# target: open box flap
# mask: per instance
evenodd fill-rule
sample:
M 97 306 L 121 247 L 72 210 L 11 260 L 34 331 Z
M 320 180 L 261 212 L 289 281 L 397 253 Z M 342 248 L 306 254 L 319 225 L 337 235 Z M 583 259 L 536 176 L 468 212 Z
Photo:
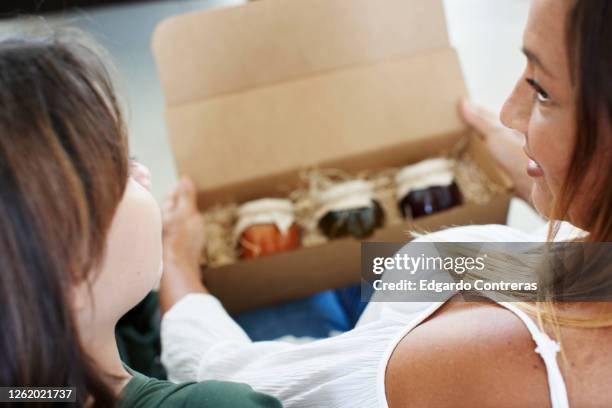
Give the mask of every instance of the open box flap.
M 368 0 L 265 0 L 227 8 L 223 8 L 171 17 L 163 21 L 155 31 L 152 45 L 167 106 L 173 106 L 317 74 L 331 70 L 372 63 L 389 58 L 416 54 L 424 50 L 432 50 L 449 47 L 442 0 L 387 0 L 383 2 Z
M 465 93 L 456 55 L 452 49 L 433 54 L 390 60 L 384 63 L 336 71 L 318 76 L 188 104 L 167 110 L 166 117 L 172 145 L 180 174 L 190 174 L 203 194 L 246 181 L 269 178 L 297 170 L 367 155 L 375 155 L 406 143 L 453 133 L 459 134 L 464 127 L 457 115 L 455 105 Z
M 166 117 L 178 171 L 193 178 L 207 203 L 254 198 L 242 192 L 250 181 L 282 180 L 281 176 L 305 168 L 387 151 L 406 142 L 460 133 L 465 129 L 456 112 L 457 103 L 466 92 L 457 55 L 449 45 L 441 0 L 386 0 L 382 2 L 367 0 L 268 0 L 242 6 L 172 17 L 158 26 L 153 43 L 167 106 Z M 258 185 L 256 190 L 270 192 Z

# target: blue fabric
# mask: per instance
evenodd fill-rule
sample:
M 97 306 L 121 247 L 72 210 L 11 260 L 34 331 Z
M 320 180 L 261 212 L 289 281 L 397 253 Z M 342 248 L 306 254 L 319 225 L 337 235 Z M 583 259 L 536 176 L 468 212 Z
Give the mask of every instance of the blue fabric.
M 366 305 L 368 300 L 362 301 L 361 284 L 342 289 L 325 291 L 304 299 L 263 308 L 233 316 L 236 321 L 245 331 L 253 341 L 261 341 L 270 340 L 289 335 L 299 337 L 328 338 L 331 332 L 344 332 L 353 328 Z M 369 299 L 367 291 L 364 296 Z
M 334 291 L 335 295 L 343 309 L 344 310 L 349 329 L 347 330 L 354 328 L 365 308 L 368 304 L 369 300 L 373 293 L 373 289 L 372 285 L 368 284 L 366 285 L 355 285 L 342 289 L 336 290 Z

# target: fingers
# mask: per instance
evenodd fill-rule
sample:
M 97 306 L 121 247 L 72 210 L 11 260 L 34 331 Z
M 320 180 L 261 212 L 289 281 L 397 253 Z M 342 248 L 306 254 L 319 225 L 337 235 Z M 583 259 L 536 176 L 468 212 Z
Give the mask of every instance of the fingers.
M 483 135 L 486 136 L 499 129 L 500 123 L 497 115 L 482 107 L 474 104 L 468 100 L 466 99 L 461 101 L 459 109 L 461 116 L 466 123 Z
M 177 197 L 176 202 L 177 208 L 191 211 L 195 211 L 197 207 L 197 199 L 196 188 L 192 180 L 184 176 L 179 182 L 176 189 Z
M 167 213 L 173 210 L 176 206 L 176 191 L 172 191 L 174 192 L 169 193 L 165 199 L 163 205 L 162 209 L 164 213 Z
M 196 196 L 196 188 L 194 182 L 189 178 L 184 176 L 180 180 L 177 189 L 179 193 L 188 199 L 195 200 Z
M 168 214 L 175 212 L 192 212 L 197 211 L 197 190 L 192 180 L 184 176 L 177 184 L 175 188 L 167 197 L 163 206 L 163 211 Z

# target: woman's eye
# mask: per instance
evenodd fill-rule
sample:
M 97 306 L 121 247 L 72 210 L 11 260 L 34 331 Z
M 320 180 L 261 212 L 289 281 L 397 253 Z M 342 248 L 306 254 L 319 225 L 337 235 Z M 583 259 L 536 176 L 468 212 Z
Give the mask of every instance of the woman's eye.
M 533 88 L 536 93 L 537 102 L 546 103 L 550 101 L 550 96 L 542 87 L 538 82 L 531 78 L 529 78 L 525 81 Z
M 538 91 L 537 94 L 537 98 L 539 102 L 547 103 L 550 99 L 549 95 L 545 92 L 541 91 Z

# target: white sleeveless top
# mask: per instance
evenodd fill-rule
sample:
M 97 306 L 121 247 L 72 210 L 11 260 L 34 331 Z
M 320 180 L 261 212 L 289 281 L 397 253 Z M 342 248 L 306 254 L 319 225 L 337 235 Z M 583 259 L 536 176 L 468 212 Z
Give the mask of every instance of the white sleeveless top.
M 560 350 L 559 344 L 539 329 L 537 325 L 526 314 L 511 303 L 499 302 L 498 304 L 504 307 L 515 314 L 526 326 L 530 333 L 536 345 L 535 352 L 539 354 L 543 360 L 546 368 L 552 408 L 569 408 L 569 403 L 565 382 L 562 376 L 557 360 L 557 354 Z M 392 341 L 381 360 L 381 365 L 378 372 L 377 384 L 379 406 L 383 408 L 387 408 L 385 378 L 386 367 L 390 358 L 398 343 L 411 331 L 439 309 L 445 303 L 434 303 L 411 321 L 409 325 L 404 330 L 397 334 L 396 338 Z
M 444 302 L 402 303 L 370 302 L 355 329 L 334 337 L 303 343 L 283 341 L 252 342 L 240 327 L 230 318 L 216 298 L 210 295 L 193 294 L 185 297 L 166 313 L 162 321 L 162 360 L 172 381 L 201 381 L 214 379 L 247 383 L 256 390 L 278 397 L 285 407 L 316 408 L 357 408 L 388 407 L 385 394 L 385 372 L 388 361 L 399 341 L 442 306 Z M 569 406 L 565 384 L 557 362 L 558 344 L 541 331 L 527 315 L 510 303 L 499 304 L 512 312 L 523 322 L 531 334 L 536 345 L 535 350 L 542 358 L 547 371 L 552 408 L 565 408 Z M 525 234 L 508 227 L 491 225 L 454 228 L 421 238 L 420 241 L 475 242 L 497 241 L 510 242 L 533 242 L 544 237 Z

